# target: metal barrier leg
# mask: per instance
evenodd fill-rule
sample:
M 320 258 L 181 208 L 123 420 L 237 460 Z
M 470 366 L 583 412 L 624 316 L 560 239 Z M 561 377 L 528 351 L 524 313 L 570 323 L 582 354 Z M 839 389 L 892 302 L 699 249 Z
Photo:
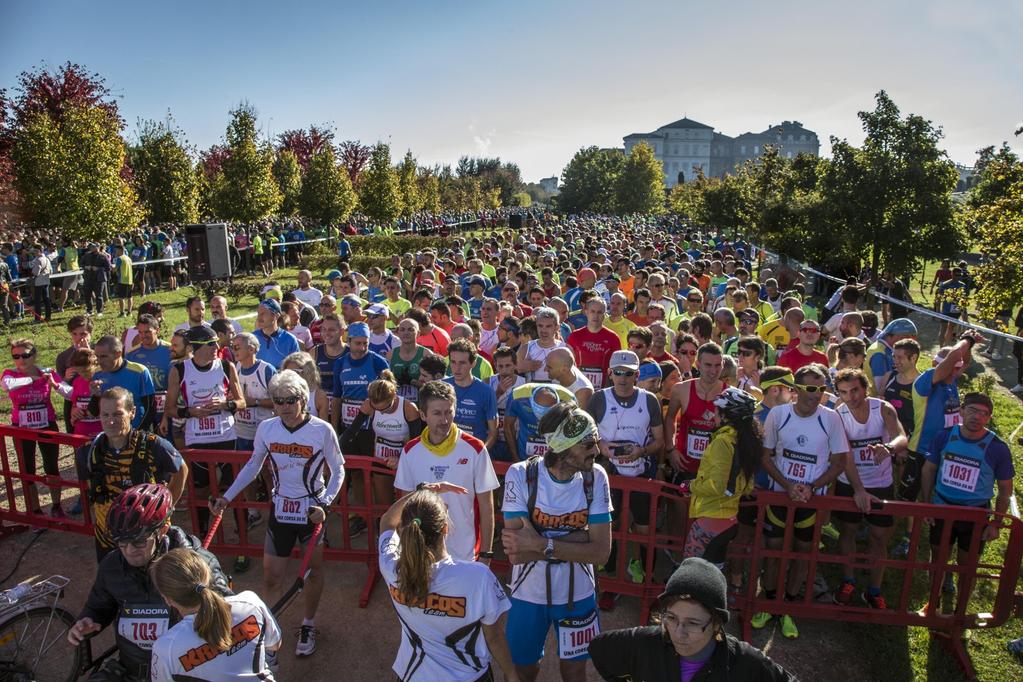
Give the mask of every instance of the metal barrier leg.
M 367 608 L 375 585 L 380 576 L 378 563 L 374 561 L 367 561 L 367 575 L 362 592 L 360 596 L 359 608 Z
M 969 654 L 966 649 L 964 638 L 964 629 L 959 626 L 954 626 L 947 632 L 932 630 L 930 632 L 932 638 L 937 638 L 948 655 L 957 663 L 967 679 L 972 681 L 977 679 L 976 671 Z

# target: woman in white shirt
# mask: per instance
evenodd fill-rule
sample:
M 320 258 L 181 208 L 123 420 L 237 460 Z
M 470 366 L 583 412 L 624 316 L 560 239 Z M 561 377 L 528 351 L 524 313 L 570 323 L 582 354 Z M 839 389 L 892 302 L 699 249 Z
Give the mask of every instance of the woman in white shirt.
M 449 530 L 448 511 L 439 493 L 469 494 L 465 488 L 446 482 L 419 483 L 417 490 L 397 500 L 380 520 L 379 567 L 386 582 L 402 628 L 403 636 L 392 668 L 402 682 L 412 682 L 444 679 L 454 682 L 477 682 L 494 680 L 490 662 L 495 661 L 509 682 L 515 682 L 519 679 L 512 661 L 501 618 L 510 607 L 510 601 L 500 583 L 486 564 L 453 559 L 446 550 L 446 537 Z
M 168 605 L 179 613 L 183 619 L 157 639 L 152 648 L 151 669 L 151 682 L 171 682 L 178 679 L 245 680 L 273 682 L 276 665 L 276 652 L 281 642 L 281 631 L 269 609 L 255 593 L 247 591 L 224 598 L 210 586 L 211 574 L 208 564 L 195 552 L 185 547 L 169 551 L 156 560 L 149 569 L 154 584 Z

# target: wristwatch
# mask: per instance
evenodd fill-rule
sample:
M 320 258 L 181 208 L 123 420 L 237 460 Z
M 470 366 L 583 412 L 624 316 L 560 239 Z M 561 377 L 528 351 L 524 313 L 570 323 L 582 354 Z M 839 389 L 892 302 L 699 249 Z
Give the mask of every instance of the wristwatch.
M 553 538 L 548 538 L 547 541 L 546 547 L 544 550 L 544 555 L 547 560 L 554 559 L 554 551 L 555 547 Z
M 478 554 L 478 558 L 492 560 L 495 555 L 494 551 L 490 550 L 491 551 L 480 551 Z

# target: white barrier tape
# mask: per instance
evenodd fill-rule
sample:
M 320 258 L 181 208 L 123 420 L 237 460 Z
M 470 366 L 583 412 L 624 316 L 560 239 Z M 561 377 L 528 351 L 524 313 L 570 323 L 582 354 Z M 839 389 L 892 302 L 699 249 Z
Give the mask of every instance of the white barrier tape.
M 1016 336 L 1008 333 L 992 329 L 943 314 L 907 301 L 890 296 L 870 287 L 869 293 L 881 299 L 919 313 L 966 328 L 973 329 L 986 335 L 1000 337 L 1017 342 L 1023 342 L 1023 337 Z M 840 284 L 845 285 L 846 281 L 820 271 L 806 264 L 789 258 L 788 264 Z M 762 252 L 776 258 L 782 258 L 779 254 L 757 247 Z

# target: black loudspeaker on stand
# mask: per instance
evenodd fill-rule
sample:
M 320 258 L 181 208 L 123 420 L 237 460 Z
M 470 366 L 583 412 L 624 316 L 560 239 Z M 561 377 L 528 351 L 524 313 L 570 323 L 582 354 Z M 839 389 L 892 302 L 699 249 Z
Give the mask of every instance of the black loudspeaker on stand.
M 217 224 L 189 225 L 185 228 L 188 249 L 187 256 L 187 263 L 190 276 L 195 281 L 221 279 L 226 279 L 232 276 L 232 268 L 228 241 L 229 237 L 226 223 Z

